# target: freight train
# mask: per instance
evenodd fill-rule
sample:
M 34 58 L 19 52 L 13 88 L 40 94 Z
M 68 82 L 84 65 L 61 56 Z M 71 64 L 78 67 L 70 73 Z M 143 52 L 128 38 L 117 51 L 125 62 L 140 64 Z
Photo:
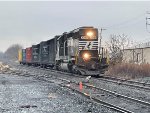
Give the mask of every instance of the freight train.
M 40 66 L 44 68 L 52 68 L 61 71 L 67 71 L 67 72 L 79 74 L 84 75 L 98 75 L 104 73 L 107 69 L 108 68 L 107 55 L 106 56 L 107 51 L 102 47 L 101 46 L 99 42 L 98 29 L 93 27 L 87 27 L 89 26 L 85 27 L 80 27 L 69 32 L 65 32 L 61 35 L 57 35 L 53 38 L 49 40 L 40 42 L 40 43 L 36 45 L 32 45 L 32 46 L 25 49 L 19 50 L 19 55 L 18 59 L 20 63 L 20 64 L 27 65 Z

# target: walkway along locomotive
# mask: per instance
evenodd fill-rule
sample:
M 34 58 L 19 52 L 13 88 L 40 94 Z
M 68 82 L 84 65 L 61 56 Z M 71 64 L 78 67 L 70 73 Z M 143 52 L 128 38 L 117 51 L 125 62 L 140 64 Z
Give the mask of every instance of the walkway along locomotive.
M 58 70 L 72 72 L 70 73 L 75 73 L 85 75 L 99 75 L 100 73 L 104 73 L 108 66 L 107 57 L 107 51 L 103 51 L 106 49 L 99 47 L 98 41 L 99 43 L 98 29 L 93 27 L 80 27 L 78 28 L 73 30 L 69 32 L 65 32 L 61 35 L 58 35 L 51 39 L 46 41 L 42 41 L 41 43 L 36 45 L 32 45 L 32 47 L 29 47 L 20 51 L 19 52 L 19 60 L 20 64 L 24 64 L 37 66 L 54 68 Z M 24 56 L 26 56 L 26 60 L 25 61 Z

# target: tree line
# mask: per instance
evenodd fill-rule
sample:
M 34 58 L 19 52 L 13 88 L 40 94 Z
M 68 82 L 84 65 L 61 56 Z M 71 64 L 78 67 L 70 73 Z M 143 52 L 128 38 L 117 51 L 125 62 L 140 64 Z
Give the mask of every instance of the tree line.
M 7 49 L 4 53 L 4 57 L 10 59 L 17 60 L 18 58 L 18 51 L 23 48 L 23 46 L 19 44 L 14 44 L 9 47 Z

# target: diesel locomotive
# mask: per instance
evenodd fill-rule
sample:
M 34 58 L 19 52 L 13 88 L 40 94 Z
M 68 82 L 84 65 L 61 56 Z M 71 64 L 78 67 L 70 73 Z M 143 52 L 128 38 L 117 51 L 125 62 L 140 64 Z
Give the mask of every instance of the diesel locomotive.
M 105 72 L 106 71 L 108 67 L 107 56 L 107 51 L 102 47 L 101 46 L 99 42 L 98 29 L 93 27 L 89 27 L 85 26 L 87 27 L 80 27 L 69 32 L 65 32 L 61 35 L 57 35 L 53 38 L 49 40 L 45 41 L 43 41 L 40 43 L 36 45 L 32 45 L 32 47 L 29 47 L 25 49 L 20 50 L 19 53 L 19 57 L 18 57 L 20 64 L 25 64 L 30 65 L 39 66 L 47 68 L 48 67 L 53 68 L 57 70 L 71 72 L 69 73 L 74 73 L 84 75 L 98 75 Z

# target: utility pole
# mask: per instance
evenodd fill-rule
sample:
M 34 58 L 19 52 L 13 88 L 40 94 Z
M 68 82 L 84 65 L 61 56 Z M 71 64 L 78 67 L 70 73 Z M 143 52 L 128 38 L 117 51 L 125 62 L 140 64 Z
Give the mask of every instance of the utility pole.
M 99 38 L 98 42 L 99 46 L 99 56 L 100 54 L 101 46 L 102 36 L 102 32 L 103 30 L 107 30 L 108 29 L 101 28 L 99 34 Z
M 148 29 L 148 25 L 150 25 L 149 21 L 147 20 L 150 20 L 150 18 L 148 17 L 146 17 L 146 29 L 149 34 L 150 32 Z M 146 14 L 150 14 L 149 10 L 148 12 L 147 10 Z

